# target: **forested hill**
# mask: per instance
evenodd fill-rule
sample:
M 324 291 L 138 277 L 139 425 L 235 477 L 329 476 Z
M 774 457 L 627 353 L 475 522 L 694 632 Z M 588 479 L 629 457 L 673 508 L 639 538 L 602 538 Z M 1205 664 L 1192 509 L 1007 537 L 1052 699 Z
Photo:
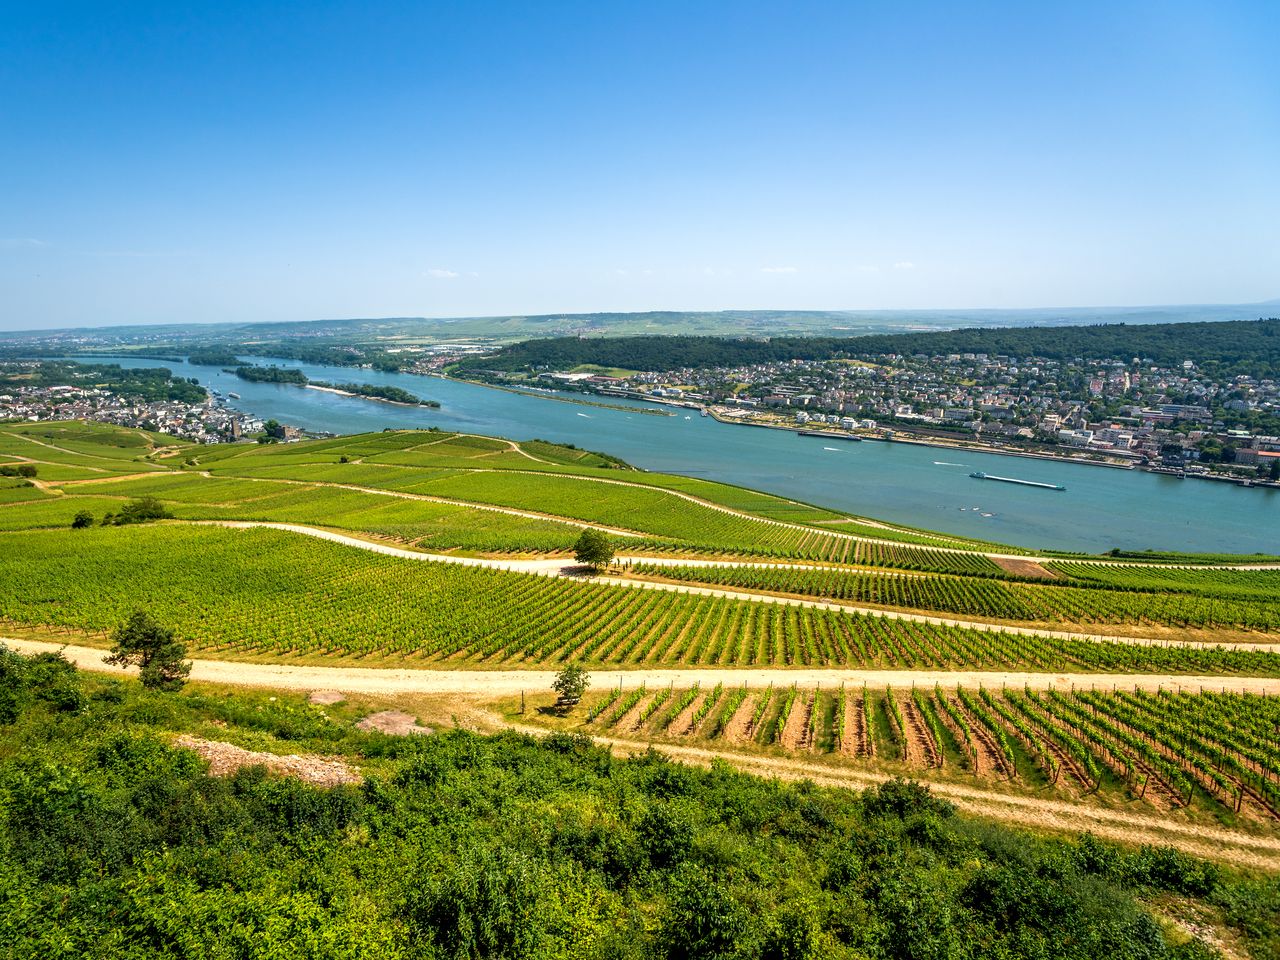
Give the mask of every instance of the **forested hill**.
M 495 355 L 467 360 L 461 365 L 463 370 L 563 370 L 586 364 L 640 370 L 733 366 L 794 360 L 810 360 L 891 354 L 945 354 L 971 352 L 1068 360 L 1077 358 L 1132 360 L 1136 356 L 1167 366 L 1191 359 L 1198 364 L 1219 363 L 1226 371 L 1273 377 L 1280 368 L 1280 318 L 1254 320 L 1137 325 L 1117 324 L 1072 327 L 976 328 L 940 332 L 849 337 L 777 337 L 769 340 L 696 336 L 646 336 L 607 338 L 553 338 L 526 341 L 503 348 Z

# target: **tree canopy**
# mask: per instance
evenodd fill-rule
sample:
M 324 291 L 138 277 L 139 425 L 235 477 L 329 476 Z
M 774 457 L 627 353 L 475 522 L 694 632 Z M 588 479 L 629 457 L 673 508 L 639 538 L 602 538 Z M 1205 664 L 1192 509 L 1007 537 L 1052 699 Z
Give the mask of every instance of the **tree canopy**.
M 145 611 L 137 610 L 114 632 L 112 653 L 104 662 L 120 666 L 136 666 L 140 668 L 139 678 L 145 688 L 169 691 L 181 689 L 191 669 L 191 664 L 185 661 L 186 647 L 175 640 L 174 632 L 158 624 Z
M 601 531 L 594 529 L 585 529 L 575 543 L 575 558 L 578 563 L 597 570 L 608 566 L 614 555 L 614 547 L 608 536 Z

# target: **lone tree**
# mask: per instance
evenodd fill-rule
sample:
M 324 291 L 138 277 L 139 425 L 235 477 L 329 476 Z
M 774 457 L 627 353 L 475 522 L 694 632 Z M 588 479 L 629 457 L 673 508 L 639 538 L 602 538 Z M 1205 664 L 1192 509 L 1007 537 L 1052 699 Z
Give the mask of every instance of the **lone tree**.
M 139 666 L 142 685 L 153 690 L 174 691 L 182 689 L 192 665 L 185 661 L 186 647 L 175 640 L 173 631 L 158 624 L 145 611 L 137 610 L 114 632 L 112 654 L 104 659 L 106 663 L 122 666 Z
M 80 529 L 89 527 L 93 525 L 94 521 L 93 514 L 86 510 L 81 510 L 75 514 L 71 524 L 72 528 Z
M 575 545 L 575 558 L 578 563 L 585 565 L 595 570 L 608 566 L 614 557 L 614 548 L 612 543 L 603 532 L 593 529 L 585 529 L 578 539 Z
M 590 677 L 586 670 L 577 664 L 571 664 L 564 667 L 557 675 L 551 687 L 559 694 L 558 705 L 566 707 L 577 704 L 586 690 L 590 683 Z

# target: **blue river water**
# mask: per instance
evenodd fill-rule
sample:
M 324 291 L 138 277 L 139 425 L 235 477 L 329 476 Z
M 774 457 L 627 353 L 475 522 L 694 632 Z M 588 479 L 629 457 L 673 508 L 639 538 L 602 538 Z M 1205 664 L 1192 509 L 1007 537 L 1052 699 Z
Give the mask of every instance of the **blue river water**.
M 314 430 L 340 433 L 429 426 L 521 439 L 540 438 L 610 453 L 644 469 L 684 474 L 741 485 L 873 518 L 1028 547 L 1098 552 L 1113 548 L 1235 553 L 1280 552 L 1280 491 L 1123 470 L 897 443 L 832 441 L 788 432 L 725 424 L 683 409 L 675 416 L 646 415 L 639 410 L 667 409 L 640 402 L 614 401 L 637 412 L 582 405 L 436 378 L 281 361 L 279 365 L 300 368 L 313 380 L 394 385 L 442 404 L 440 409 L 400 406 L 289 385 L 245 382 L 217 368 L 164 361 L 163 365 L 221 391 L 240 394 L 230 405 L 255 415 Z M 1064 485 L 1065 493 L 969 478 L 973 471 Z M 160 366 L 161 361 L 119 360 L 127 366 Z

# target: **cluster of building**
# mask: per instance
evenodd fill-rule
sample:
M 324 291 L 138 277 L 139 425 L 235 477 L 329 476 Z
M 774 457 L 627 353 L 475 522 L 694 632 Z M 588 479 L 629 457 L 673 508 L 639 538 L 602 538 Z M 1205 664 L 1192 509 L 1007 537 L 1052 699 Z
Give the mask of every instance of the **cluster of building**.
M 1242 376 L 1219 377 L 1187 361 L 1173 369 L 1136 358 L 1129 362 L 1079 359 L 1071 361 L 967 353 L 935 356 L 877 356 L 857 360 L 791 361 L 741 367 L 676 370 L 618 378 L 572 374 L 543 375 L 578 388 L 706 407 L 721 418 L 775 425 L 881 431 L 1007 446 L 1019 445 L 1071 455 L 1192 472 L 1215 470 L 1270 473 L 1280 444 L 1272 434 L 1280 431 L 1280 381 Z
M 122 396 L 104 389 L 65 385 L 44 387 L 23 387 L 0 395 L 0 419 L 16 419 L 32 421 L 88 420 L 160 432 L 198 443 L 233 442 L 263 431 L 263 421 L 223 405 L 220 399 L 212 396 L 199 403 L 164 401 L 147 402 L 135 397 Z

